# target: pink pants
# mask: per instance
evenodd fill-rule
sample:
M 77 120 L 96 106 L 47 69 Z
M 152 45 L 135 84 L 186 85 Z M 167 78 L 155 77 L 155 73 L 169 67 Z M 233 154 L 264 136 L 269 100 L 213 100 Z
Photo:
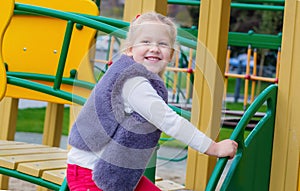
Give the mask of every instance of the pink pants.
M 67 173 L 67 180 L 70 191 L 103 191 L 99 188 L 98 188 L 92 179 L 92 170 L 75 165 L 71 164 L 68 164 Z M 161 191 L 160 189 L 156 187 L 153 183 L 144 176 L 143 176 L 137 186 L 135 190 L 136 191 Z

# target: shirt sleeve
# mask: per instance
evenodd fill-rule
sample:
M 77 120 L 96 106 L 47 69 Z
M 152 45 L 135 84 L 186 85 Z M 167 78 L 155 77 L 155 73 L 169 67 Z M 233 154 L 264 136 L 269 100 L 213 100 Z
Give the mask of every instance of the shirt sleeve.
M 155 89 L 151 85 L 147 79 L 143 77 L 135 77 L 126 81 L 123 87 L 122 92 L 122 96 L 124 100 L 125 108 L 127 107 L 131 108 L 128 110 L 133 110 L 138 113 L 147 120 L 159 129 L 167 134 L 184 143 L 196 150 L 203 153 L 207 150 L 212 142 L 212 140 L 203 133 L 197 129 L 194 125 L 184 118 L 179 115 L 170 108 L 157 93 Z

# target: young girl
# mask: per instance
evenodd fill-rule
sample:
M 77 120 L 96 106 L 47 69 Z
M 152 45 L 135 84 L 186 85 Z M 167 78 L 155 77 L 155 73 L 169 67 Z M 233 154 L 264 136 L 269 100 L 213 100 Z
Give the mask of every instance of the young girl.
M 163 71 L 172 58 L 174 51 L 176 35 L 176 26 L 169 18 L 152 12 L 141 15 L 131 23 L 127 38 L 125 52 L 118 61 L 113 64 L 97 84 L 78 116 L 69 136 L 69 142 L 72 147 L 68 155 L 67 179 L 70 190 L 82 191 L 91 190 L 118 191 L 149 190 L 154 191 L 159 189 L 143 175 L 145 169 L 153 151 L 157 145 L 161 131 L 187 144 L 198 151 L 212 156 L 233 158 L 237 148 L 237 143 L 231 140 L 226 140 L 216 143 L 196 128 L 190 122 L 178 115 L 167 106 L 167 90 L 161 78 Z

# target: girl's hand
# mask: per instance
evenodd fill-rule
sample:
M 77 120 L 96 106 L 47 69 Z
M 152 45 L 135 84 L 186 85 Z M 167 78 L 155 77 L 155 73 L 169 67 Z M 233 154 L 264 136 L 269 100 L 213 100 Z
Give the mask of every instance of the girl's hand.
M 222 157 L 229 157 L 229 159 L 231 159 L 235 156 L 238 146 L 238 145 L 235 141 L 228 139 L 221 141 L 217 143 L 215 142 L 213 142 L 205 153 L 206 154 L 211 156 Z

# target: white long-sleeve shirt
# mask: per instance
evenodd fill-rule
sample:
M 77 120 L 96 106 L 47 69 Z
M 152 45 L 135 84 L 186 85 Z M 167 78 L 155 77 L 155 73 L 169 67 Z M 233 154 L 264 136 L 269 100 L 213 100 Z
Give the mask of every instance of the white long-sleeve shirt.
M 163 100 L 156 92 L 147 79 L 143 77 L 135 77 L 130 79 L 125 82 L 122 91 L 122 96 L 124 100 L 125 112 L 129 114 L 134 111 L 138 113 L 147 120 L 159 129 L 167 134 L 184 143 L 196 150 L 203 153 L 207 150 L 212 142 L 212 140 L 203 133 L 193 126 L 189 121 L 175 113 Z M 95 163 L 101 154 L 101 152 L 97 153 L 80 150 L 73 147 L 68 154 L 68 164 L 76 164 L 82 167 L 93 169 Z

